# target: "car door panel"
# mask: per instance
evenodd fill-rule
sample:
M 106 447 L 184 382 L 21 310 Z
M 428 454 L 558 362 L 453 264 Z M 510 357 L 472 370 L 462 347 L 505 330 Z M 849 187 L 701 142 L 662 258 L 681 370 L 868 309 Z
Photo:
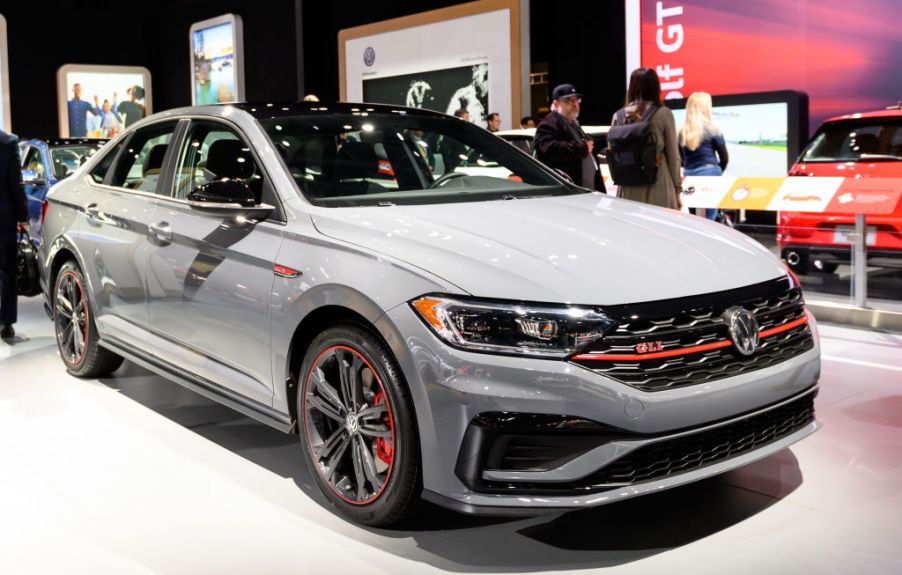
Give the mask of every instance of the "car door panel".
M 281 225 L 267 221 L 259 223 L 212 215 L 191 207 L 184 198 L 190 189 L 229 174 L 212 172 L 226 169 L 215 155 L 207 155 L 210 149 L 234 150 L 239 145 L 237 131 L 214 122 L 193 122 L 188 130 L 174 165 L 173 187 L 175 198 L 162 200 L 149 230 L 150 243 L 148 264 L 149 316 L 152 329 L 179 348 L 160 351 L 171 361 L 213 382 L 266 405 L 271 405 L 273 397 L 270 342 L 270 315 L 269 306 L 274 278 L 273 264 L 282 240 Z M 248 151 L 239 161 L 255 162 Z M 216 146 L 220 140 L 233 140 L 230 145 Z M 260 185 L 260 173 L 251 169 Z

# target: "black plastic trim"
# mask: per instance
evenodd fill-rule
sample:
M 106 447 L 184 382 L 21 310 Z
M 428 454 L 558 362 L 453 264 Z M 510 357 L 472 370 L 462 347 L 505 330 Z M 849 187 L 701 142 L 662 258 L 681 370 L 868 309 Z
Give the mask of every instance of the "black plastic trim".
M 288 415 L 243 397 L 203 378 L 185 371 L 145 352 L 137 349 L 116 338 L 107 336 L 100 339 L 98 344 L 120 355 L 133 362 L 210 399 L 214 400 L 252 418 L 286 433 L 290 432 L 294 423 Z

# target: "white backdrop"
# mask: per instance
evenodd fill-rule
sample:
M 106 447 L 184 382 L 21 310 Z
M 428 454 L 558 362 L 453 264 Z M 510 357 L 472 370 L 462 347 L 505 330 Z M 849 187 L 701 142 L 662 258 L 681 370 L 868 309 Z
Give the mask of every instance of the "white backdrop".
M 346 100 L 352 102 L 363 102 L 363 80 L 386 77 L 486 63 L 489 67 L 488 112 L 499 112 L 502 118 L 502 129 L 511 128 L 518 119 L 512 118 L 510 10 L 503 9 L 351 39 L 345 42 Z M 368 48 L 372 48 L 372 65 L 367 66 L 364 55 Z

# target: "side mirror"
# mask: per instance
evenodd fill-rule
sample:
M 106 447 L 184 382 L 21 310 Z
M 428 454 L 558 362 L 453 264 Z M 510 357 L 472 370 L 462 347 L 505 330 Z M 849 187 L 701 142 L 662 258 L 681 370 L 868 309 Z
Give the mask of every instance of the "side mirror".
M 23 176 L 23 183 L 34 186 L 42 186 L 46 185 L 46 180 L 41 179 L 37 171 L 33 170 L 23 170 L 22 174 Z
M 237 217 L 241 216 L 256 220 L 262 220 L 269 216 L 275 207 L 265 204 L 257 204 L 252 190 L 243 181 L 231 179 L 221 179 L 199 186 L 188 193 L 187 200 L 191 208 L 212 215 L 226 217 Z

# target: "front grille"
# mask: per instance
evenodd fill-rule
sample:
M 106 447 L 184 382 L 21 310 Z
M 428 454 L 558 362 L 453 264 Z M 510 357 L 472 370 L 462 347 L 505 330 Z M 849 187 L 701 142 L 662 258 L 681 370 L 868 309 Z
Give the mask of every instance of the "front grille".
M 761 413 L 704 431 L 684 435 L 647 444 L 627 454 L 579 481 L 565 483 L 483 482 L 476 489 L 488 493 L 511 493 L 537 495 L 585 494 L 654 481 L 692 471 L 733 458 L 770 444 L 807 426 L 815 419 L 814 400 L 816 393 L 808 392 L 803 396 L 788 403 Z
M 758 349 L 750 356 L 740 355 L 733 346 L 710 349 L 702 348 L 695 352 L 654 359 L 624 359 L 624 356 L 642 357 L 637 353 L 638 346 L 648 345 L 652 351 L 666 352 L 727 342 L 729 338 L 722 315 L 729 307 L 740 306 L 753 313 L 762 333 L 806 318 L 801 289 L 782 279 L 745 288 L 698 297 L 605 309 L 623 319 L 616 330 L 575 357 L 573 361 L 598 373 L 645 391 L 653 392 L 702 383 L 771 366 L 812 349 L 814 342 L 807 322 L 761 339 Z M 616 359 L 606 359 L 605 356 L 621 356 Z M 590 353 L 593 359 L 584 359 Z

